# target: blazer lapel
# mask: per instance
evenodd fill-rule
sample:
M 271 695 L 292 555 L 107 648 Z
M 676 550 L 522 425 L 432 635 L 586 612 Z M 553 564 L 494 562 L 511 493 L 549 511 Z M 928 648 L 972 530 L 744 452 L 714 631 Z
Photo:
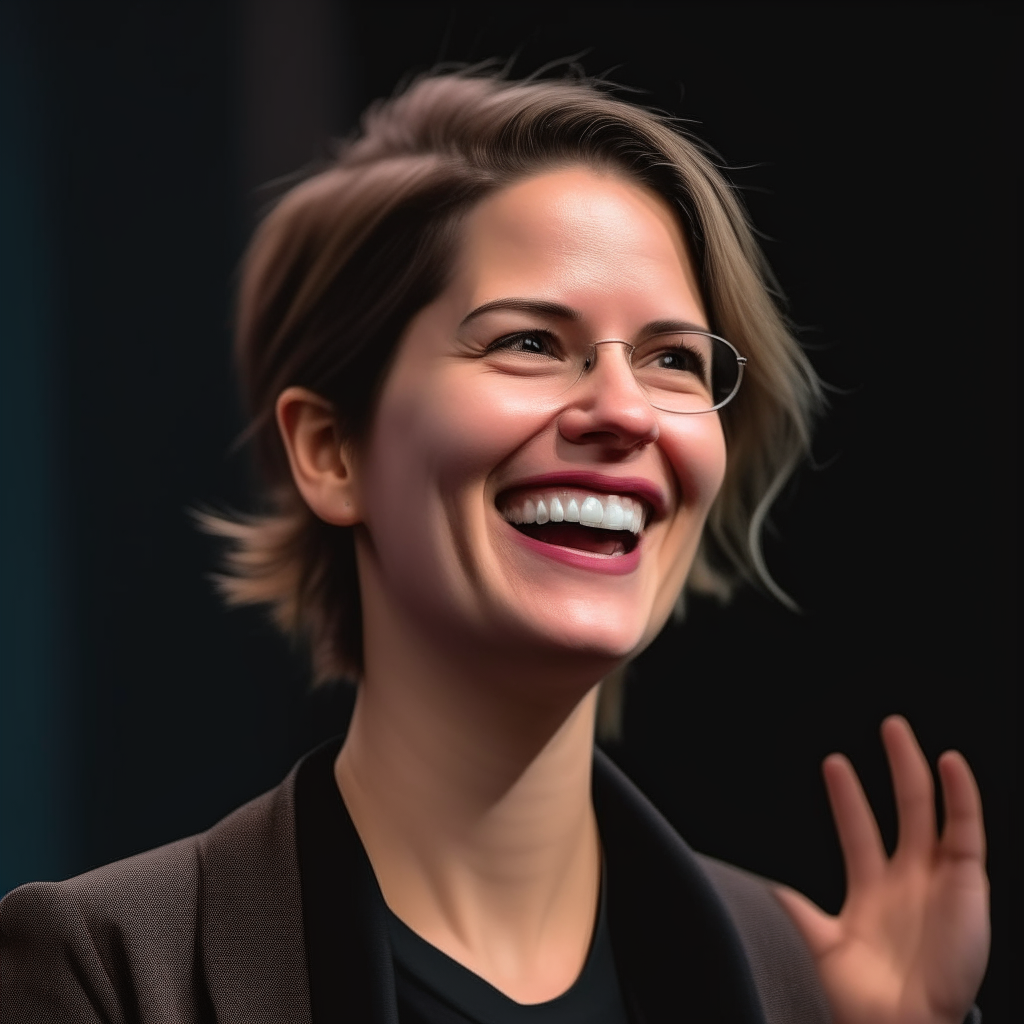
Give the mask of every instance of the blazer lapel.
M 642 1024 L 656 1024 L 683 1019 L 734 1024 L 765 1024 L 753 977 L 736 927 L 691 850 L 652 805 L 603 753 L 596 751 L 594 769 L 594 801 L 607 864 L 609 925 L 620 977 L 627 1000 Z
M 235 812 L 200 838 L 200 934 L 197 969 L 204 974 L 211 1020 L 252 1024 L 398 1024 L 394 977 L 382 898 L 368 860 L 333 781 L 331 765 L 341 742 L 338 738 L 304 757 L 280 786 Z
M 339 738 L 315 750 L 300 763 L 295 787 L 298 843 L 307 956 L 312 1024 L 336 1024 L 345 1020 L 364 1024 L 398 1024 L 396 987 L 383 898 L 371 866 L 334 780 L 333 763 L 342 742 Z
M 244 1021 L 248 1024 L 311 1024 L 294 825 L 294 770 L 280 786 L 239 809 L 200 837 L 200 925 L 196 967 L 204 976 L 211 1005 L 205 1009 L 218 1021 Z

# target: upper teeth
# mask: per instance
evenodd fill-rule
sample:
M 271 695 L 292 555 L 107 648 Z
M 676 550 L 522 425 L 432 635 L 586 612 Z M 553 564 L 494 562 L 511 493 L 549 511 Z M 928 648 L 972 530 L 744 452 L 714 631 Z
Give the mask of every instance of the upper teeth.
M 607 530 L 621 530 L 639 534 L 644 527 L 646 515 L 645 507 L 640 501 L 627 497 L 561 490 L 520 495 L 505 503 L 503 510 L 505 518 L 512 524 L 543 524 L 549 522 L 569 522 Z

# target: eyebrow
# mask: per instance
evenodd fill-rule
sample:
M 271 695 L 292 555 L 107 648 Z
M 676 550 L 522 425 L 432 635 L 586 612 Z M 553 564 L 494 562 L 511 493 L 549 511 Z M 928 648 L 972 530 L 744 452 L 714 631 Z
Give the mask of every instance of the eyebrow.
M 677 320 L 661 320 L 648 323 L 640 333 L 644 338 L 665 334 L 694 332 L 701 333 L 710 333 L 710 327 L 689 321 Z
M 460 329 L 479 317 L 493 311 L 513 311 L 558 318 L 575 322 L 582 320 L 582 314 L 577 310 L 563 304 L 550 301 L 521 298 L 507 298 L 488 302 L 476 308 L 464 317 L 460 324 Z
M 460 330 L 479 317 L 495 311 L 511 311 L 551 317 L 578 323 L 583 317 L 580 311 L 560 303 L 550 301 L 521 298 L 508 298 L 490 301 L 474 309 L 464 317 L 459 326 Z M 658 320 L 646 324 L 640 333 L 644 337 L 652 337 L 660 334 L 681 333 L 692 331 L 706 333 L 710 330 L 708 326 L 681 320 Z

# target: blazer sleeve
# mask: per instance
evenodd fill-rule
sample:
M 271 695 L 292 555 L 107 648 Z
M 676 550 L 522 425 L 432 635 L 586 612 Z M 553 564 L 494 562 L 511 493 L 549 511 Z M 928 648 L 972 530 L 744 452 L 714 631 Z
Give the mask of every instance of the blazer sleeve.
M 798 931 L 764 879 L 704 855 L 697 855 L 702 867 L 728 909 L 740 935 L 768 1021 L 792 1024 L 828 1024 L 833 1019 L 811 955 Z
M 0 904 L 0 1019 L 27 1024 L 166 1022 L 193 1023 L 201 1018 L 196 994 L 196 932 L 198 884 L 194 843 L 183 841 L 59 883 L 35 883 L 13 890 Z
M 93 942 L 83 914 L 55 883 L 38 883 L 23 886 L 9 894 L 0 905 L 0 1004 L 3 1019 L 36 1024 L 46 1022 L 120 1022 L 124 1019 L 116 989 Z

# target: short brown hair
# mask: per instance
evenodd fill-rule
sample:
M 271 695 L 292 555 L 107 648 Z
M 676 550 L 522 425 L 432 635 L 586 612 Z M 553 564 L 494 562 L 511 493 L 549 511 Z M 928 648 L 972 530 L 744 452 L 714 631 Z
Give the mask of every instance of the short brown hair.
M 352 530 L 323 523 L 307 508 L 293 483 L 274 415 L 276 397 L 289 385 L 305 386 L 332 402 L 341 432 L 355 441 L 365 436 L 393 353 L 410 319 L 444 289 L 452 266 L 461 216 L 484 196 L 522 178 L 559 165 L 580 164 L 615 170 L 657 192 L 676 211 L 692 247 L 712 330 L 728 338 L 749 361 L 742 389 L 721 414 L 728 448 L 726 479 L 712 508 L 688 588 L 727 595 L 739 578 L 758 581 L 780 596 L 766 569 L 758 541 L 765 513 L 809 445 L 811 421 L 822 400 L 818 381 L 772 298 L 779 293 L 739 200 L 701 146 L 663 117 L 615 97 L 596 83 L 574 80 L 512 82 L 493 75 L 450 73 L 422 77 L 397 97 L 370 108 L 357 138 L 341 147 L 334 162 L 288 192 L 261 223 L 245 256 L 238 305 L 236 356 L 270 508 L 249 518 L 203 516 L 206 528 L 233 541 L 219 586 L 231 604 L 267 603 L 282 630 L 309 641 L 316 680 L 362 674 L 362 629 Z

